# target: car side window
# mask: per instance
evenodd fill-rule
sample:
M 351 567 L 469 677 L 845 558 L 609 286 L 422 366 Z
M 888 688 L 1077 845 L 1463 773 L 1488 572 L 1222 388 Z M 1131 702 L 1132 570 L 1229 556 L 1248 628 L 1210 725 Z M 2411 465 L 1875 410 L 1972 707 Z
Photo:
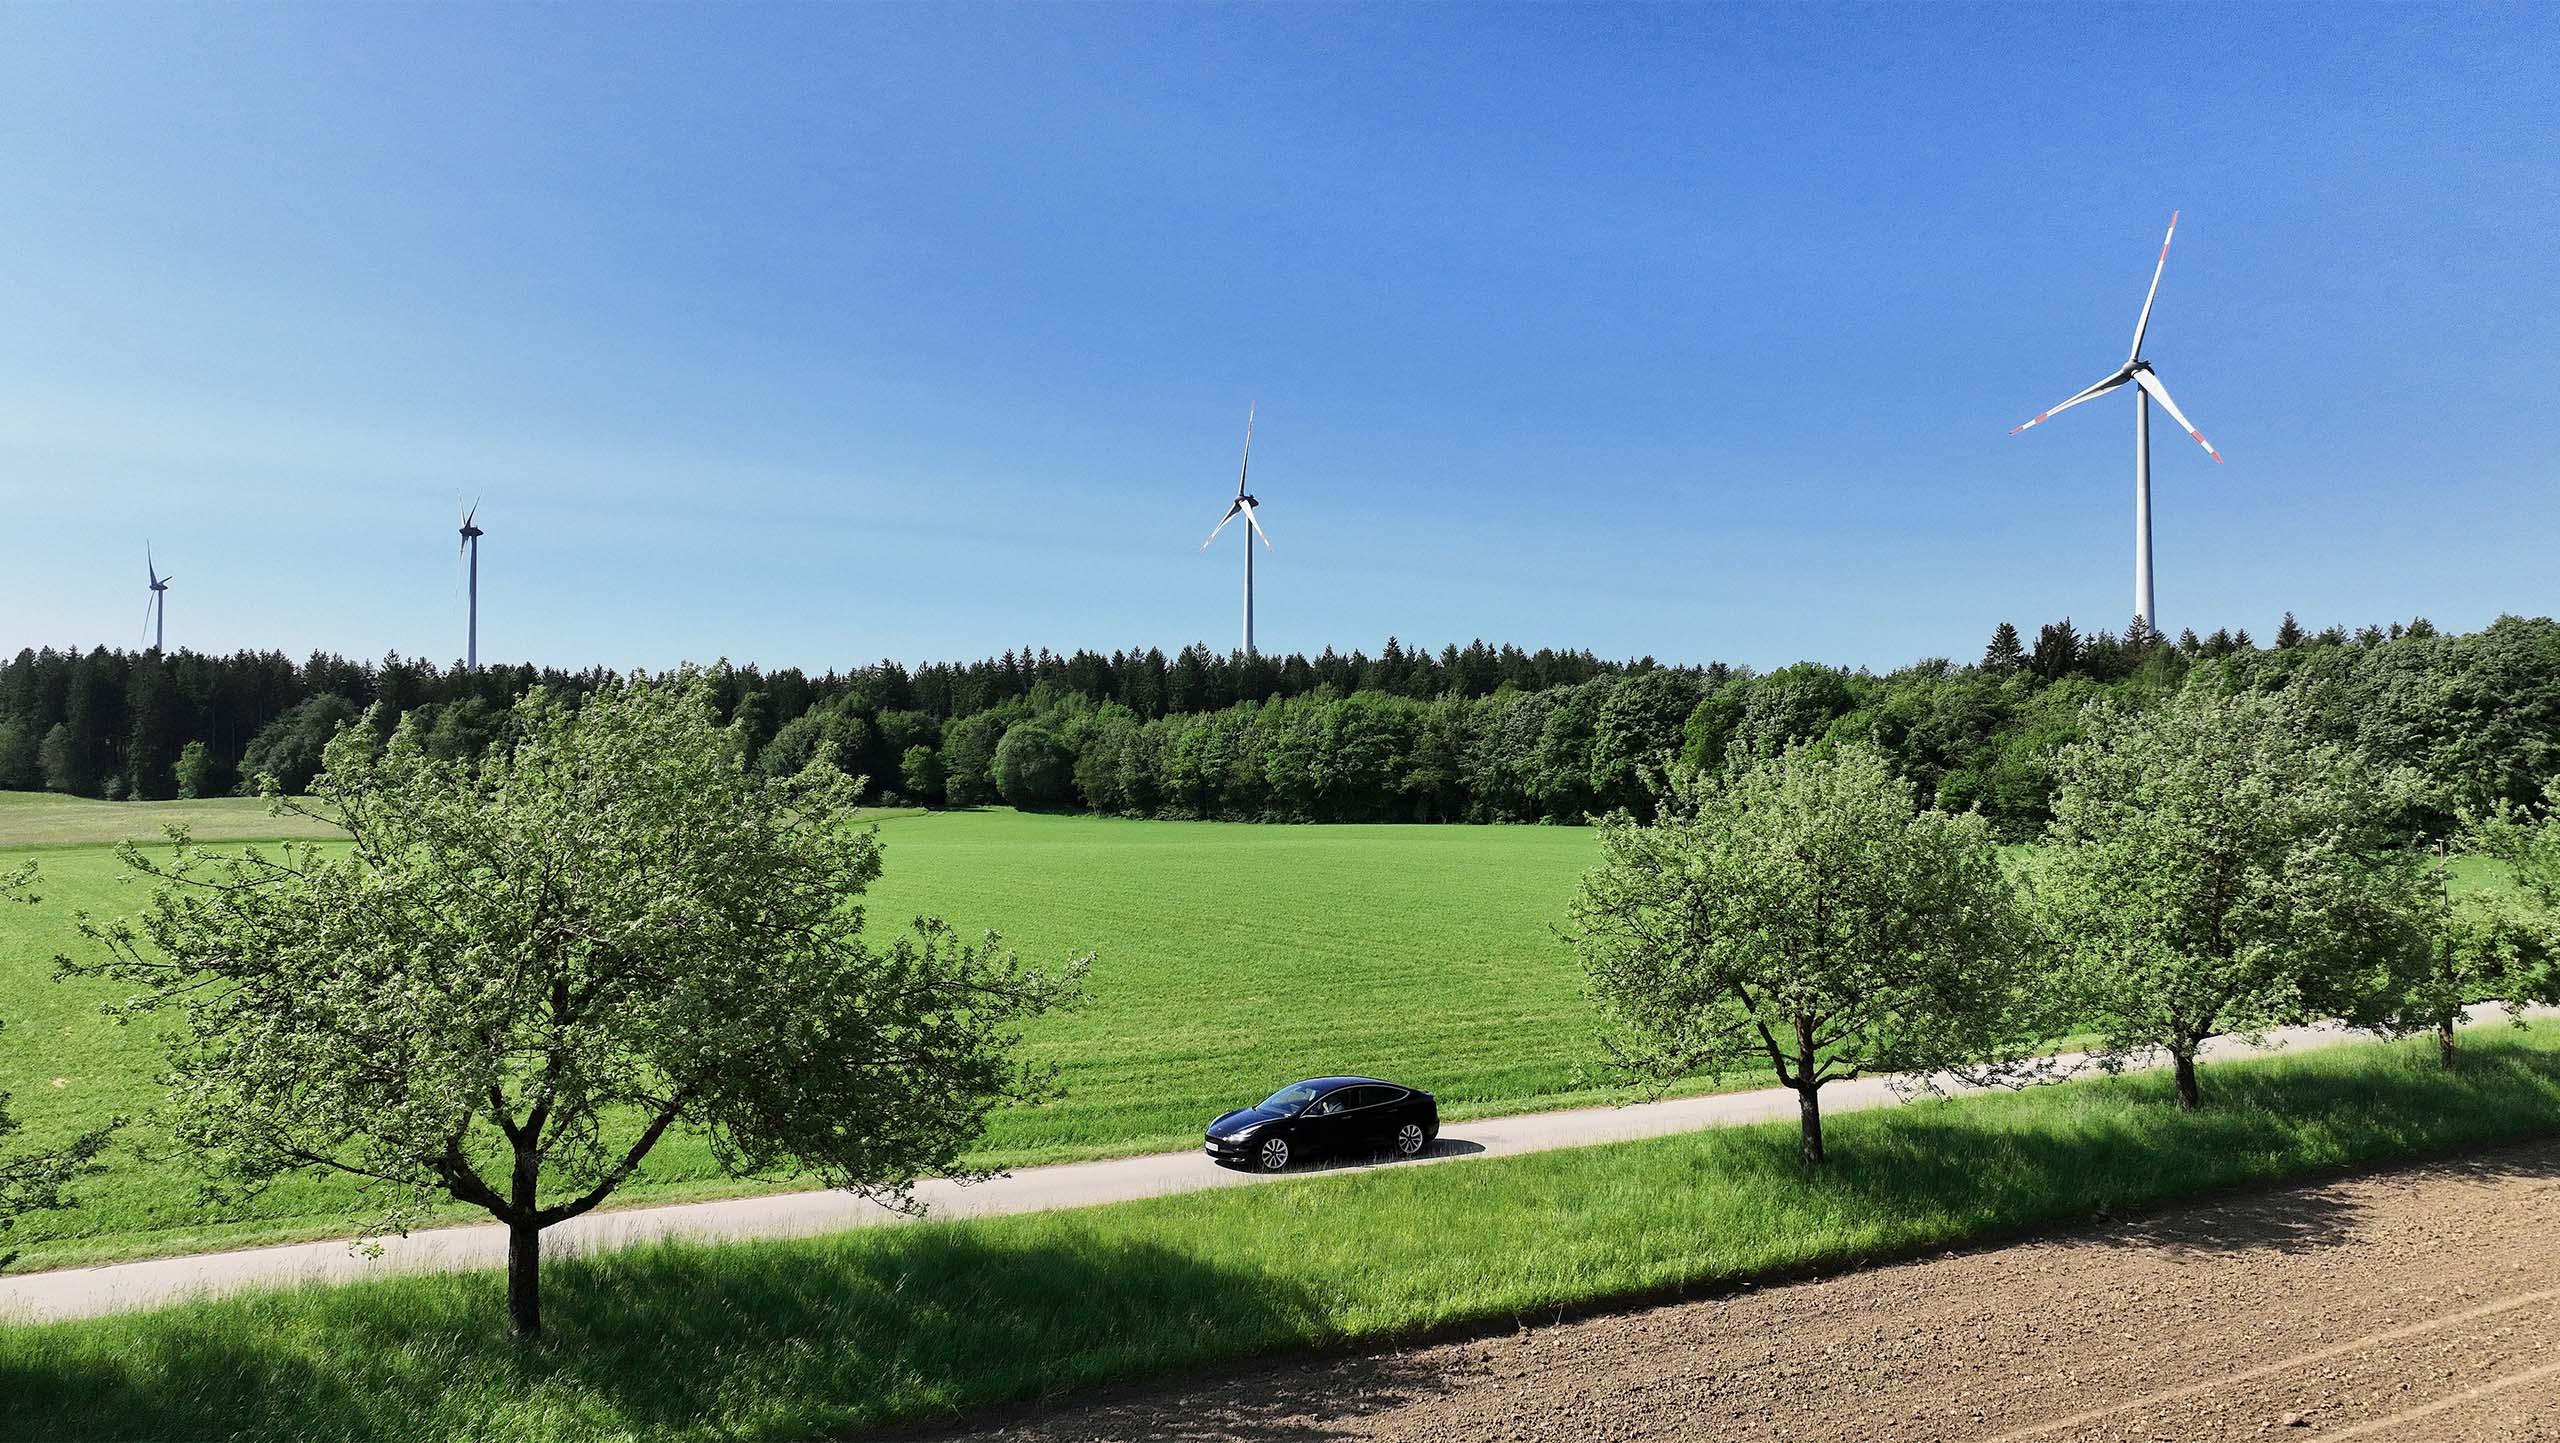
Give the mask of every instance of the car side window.
M 1340 1114 L 1355 1104 L 1354 1095 L 1362 1089 L 1345 1087 L 1336 1089 L 1326 1094 L 1317 1101 L 1312 1110 L 1316 1116 L 1330 1116 Z
M 1340 1099 L 1344 1111 L 1367 1108 L 1385 1100 L 1387 1090 L 1372 1086 L 1355 1086 L 1342 1089 L 1331 1095 L 1335 1099 Z

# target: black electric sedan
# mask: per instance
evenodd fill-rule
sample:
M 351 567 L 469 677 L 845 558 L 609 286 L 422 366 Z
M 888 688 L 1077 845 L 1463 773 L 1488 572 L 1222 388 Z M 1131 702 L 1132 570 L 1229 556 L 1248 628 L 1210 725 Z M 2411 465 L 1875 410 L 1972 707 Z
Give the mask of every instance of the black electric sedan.
M 1207 1127 L 1205 1153 L 1220 1165 L 1277 1172 L 1302 1157 L 1388 1153 L 1411 1158 L 1427 1149 L 1440 1131 L 1434 1095 L 1371 1077 L 1325 1077 L 1291 1084 L 1254 1107 L 1222 1114 Z

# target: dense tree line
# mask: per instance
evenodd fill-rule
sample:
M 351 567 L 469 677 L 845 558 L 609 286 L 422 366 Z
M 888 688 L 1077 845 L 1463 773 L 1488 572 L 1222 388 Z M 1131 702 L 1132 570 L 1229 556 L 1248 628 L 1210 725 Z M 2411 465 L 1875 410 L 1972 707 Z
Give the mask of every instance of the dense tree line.
M 2004 622 L 1974 663 L 1930 659 L 1882 676 L 1807 662 L 1765 673 L 1487 646 L 1274 658 L 1209 653 L 1028 654 L 910 670 L 893 663 L 817 677 L 745 667 L 715 673 L 717 704 L 759 772 L 787 776 L 821 755 L 868 782 L 870 798 L 955 806 L 991 803 L 1125 815 L 1296 821 L 1579 821 L 1617 807 L 1648 815 L 1668 762 L 1704 768 L 1804 741 L 1873 745 L 1928 806 L 1981 813 L 2000 840 L 2036 837 L 2051 818 L 2055 757 L 2085 736 L 2092 702 L 2143 712 L 2203 667 L 2221 670 L 2242 690 L 2284 694 L 2330 738 L 2417 772 L 2427 784 L 2404 803 L 2411 828 L 2440 836 L 2461 809 L 2537 804 L 2544 781 L 2560 770 L 2560 624 L 2509 617 L 2473 634 L 2443 635 L 2427 624 L 2310 633 L 2287 616 L 2266 648 L 2242 632 L 2083 635 L 2066 619 L 2026 636 Z M 434 756 L 476 757 L 501 733 L 511 701 L 536 683 L 568 696 L 594 689 L 606 675 L 501 667 L 470 674 L 394 657 L 374 666 L 318 655 L 298 667 L 276 653 L 216 657 L 26 650 L 0 670 L 0 786 L 140 798 L 220 794 L 272 773 L 289 791 L 307 785 L 332 734 L 362 715 L 384 731 L 414 715 Z

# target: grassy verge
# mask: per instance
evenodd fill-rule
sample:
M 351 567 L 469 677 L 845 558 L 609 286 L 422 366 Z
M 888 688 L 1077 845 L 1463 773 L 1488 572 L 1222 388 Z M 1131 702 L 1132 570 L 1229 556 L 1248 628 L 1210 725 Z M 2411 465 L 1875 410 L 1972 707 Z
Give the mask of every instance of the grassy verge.
M 1830 1125 L 1835 1164 L 1811 1180 L 1796 1171 L 1788 1126 L 1736 1129 L 1561 1153 L 1324 1177 L 1078 1211 L 720 1247 L 667 1245 L 554 1266 L 548 1277 L 549 1339 L 527 1350 L 504 1341 L 494 1276 L 427 1277 L 196 1304 L 155 1314 L 13 1329 L 0 1337 L 0 1436 L 60 1438 L 267 1437 L 382 1439 L 792 1438 L 911 1420 L 1277 1350 L 1366 1342 L 1817 1268 L 2055 1225 L 2164 1200 L 2560 1132 L 2560 1034 L 2475 1031 L 2462 1068 L 2439 1071 L 2421 1047 L 2366 1045 L 2207 1068 L 2208 1111 L 2181 1118 L 2158 1077 L 2128 1077 L 1840 1117 Z

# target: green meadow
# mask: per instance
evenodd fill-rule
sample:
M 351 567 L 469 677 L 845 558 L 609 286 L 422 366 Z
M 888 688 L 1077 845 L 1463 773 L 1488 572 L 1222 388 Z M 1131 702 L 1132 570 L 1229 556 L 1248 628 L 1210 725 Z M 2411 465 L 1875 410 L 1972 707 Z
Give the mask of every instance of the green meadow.
M 1005 1166 L 1185 1148 L 1209 1116 L 1311 1072 L 1370 1071 L 1434 1089 L 1452 1119 L 1575 1104 L 1610 1096 L 1589 1077 L 1591 1034 L 1577 967 L 1553 930 L 1575 879 L 1595 855 L 1591 831 L 1561 827 L 1281 826 L 1148 822 L 996 811 L 882 816 L 887 871 L 868 901 L 875 930 L 933 911 L 972 931 L 995 927 L 1025 956 L 1056 964 L 1087 950 L 1097 955 L 1084 1005 L 1035 1025 L 1026 1052 L 1061 1069 L 1061 1098 L 996 1115 L 980 1160 Z M 119 1026 L 99 1013 L 113 986 L 53 982 L 53 956 L 82 947 L 69 913 L 134 913 L 149 894 L 117 864 L 110 842 L 183 818 L 205 839 L 276 832 L 255 800 L 136 805 L 10 796 L 0 803 L 0 867 L 32 857 L 41 864 L 40 905 L 0 910 L 0 1074 L 36 1141 L 116 1113 L 145 1117 L 154 1099 L 155 1028 Z M 31 1267 L 342 1232 L 349 1184 L 322 1178 L 288 1181 L 256 1199 L 207 1207 L 187 1161 L 137 1125 L 109 1175 L 86 1186 L 84 1207 L 25 1219 L 12 1236 Z M 623 1203 L 671 1201 L 780 1185 L 722 1178 L 698 1138 L 666 1141 Z
M 868 899 L 874 929 L 932 911 L 969 930 L 996 928 L 1025 956 L 1054 964 L 1090 950 L 1097 958 L 1083 1006 L 1034 1025 L 1025 1052 L 1060 1069 L 1061 1097 L 994 1116 L 977 1160 L 1007 1166 L 1188 1148 L 1207 1118 L 1305 1074 L 1366 1071 L 1433 1089 L 1451 1120 L 1621 1099 L 1599 1076 L 1579 968 L 1554 931 L 1576 878 L 1597 856 L 1589 828 L 1537 826 L 1282 826 L 1142 821 L 987 811 L 880 815 L 887 871 Z M 159 1039 L 153 1024 L 120 1026 L 99 1012 L 113 986 L 52 981 L 54 955 L 82 948 L 69 914 L 138 912 L 149 893 L 117 863 L 111 844 L 183 820 L 200 839 L 237 841 L 315 827 L 272 819 L 254 798 L 135 805 L 0 792 L 0 869 L 33 858 L 42 868 L 39 905 L 0 907 L 0 1082 L 36 1143 L 120 1113 L 135 1118 L 109 1174 L 83 1186 L 83 1207 L 25 1218 L 10 1236 L 32 1268 L 343 1233 L 353 1185 L 326 1176 L 289 1180 L 252 1199 L 207 1203 L 192 1165 L 149 1128 Z M 674 1134 L 618 1203 L 686 1201 L 794 1184 L 723 1177 L 702 1140 Z

